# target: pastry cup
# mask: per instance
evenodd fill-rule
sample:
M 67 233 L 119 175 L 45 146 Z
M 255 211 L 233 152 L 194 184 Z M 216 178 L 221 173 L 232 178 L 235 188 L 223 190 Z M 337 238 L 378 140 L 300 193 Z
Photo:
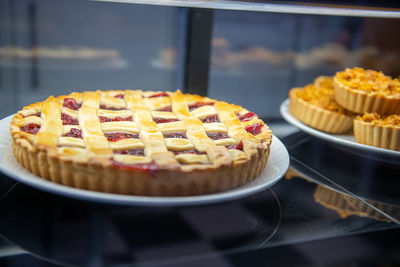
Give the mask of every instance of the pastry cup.
M 387 149 L 400 151 L 400 127 L 387 125 L 382 126 L 378 125 L 358 119 L 354 119 L 354 133 L 356 142 L 367 145 L 383 148 Z
M 355 113 L 374 112 L 381 114 L 400 114 L 400 96 L 394 96 L 378 94 L 372 94 L 364 91 L 353 89 L 343 84 L 335 77 L 334 79 L 335 97 L 336 102 L 344 108 Z
M 297 88 L 293 88 L 289 93 L 289 97 L 290 101 L 289 108 L 291 114 L 298 119 L 304 123 L 314 128 L 325 132 L 338 134 L 348 132 L 352 128 L 353 122 L 353 118 L 349 116 L 324 109 L 311 104 L 302 99 L 298 97 L 296 93 L 301 89 Z

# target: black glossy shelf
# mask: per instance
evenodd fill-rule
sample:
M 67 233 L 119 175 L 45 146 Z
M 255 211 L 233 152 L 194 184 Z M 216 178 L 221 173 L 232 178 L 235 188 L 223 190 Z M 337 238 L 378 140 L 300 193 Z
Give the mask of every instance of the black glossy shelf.
M 308 177 L 346 193 L 352 194 L 369 200 L 383 202 L 389 204 L 400 206 L 400 194 L 399 179 L 400 165 L 393 160 L 385 162 L 385 160 L 377 160 L 375 155 L 364 152 L 361 153 L 355 149 L 345 149 L 339 145 L 331 144 L 327 142 L 316 138 L 304 133 L 299 132 L 283 139 L 291 157 L 291 166 L 303 173 Z
M 396 229 L 400 226 L 384 216 L 378 219 L 373 217 L 350 215 L 344 219 L 336 211 L 317 202 L 314 195 L 319 185 L 300 178 L 283 179 L 269 190 L 238 200 L 217 204 L 192 207 L 170 208 L 161 208 L 131 207 L 93 203 L 66 198 L 40 191 L 15 182 L 7 177 L 1 177 L 0 218 L 0 235 L 18 249 L 23 249 L 30 255 L 51 263 L 95 266 L 116 264 L 167 265 L 176 262 L 185 263 L 219 257 L 228 258 L 244 254 L 312 241 L 351 236 L 357 234 Z

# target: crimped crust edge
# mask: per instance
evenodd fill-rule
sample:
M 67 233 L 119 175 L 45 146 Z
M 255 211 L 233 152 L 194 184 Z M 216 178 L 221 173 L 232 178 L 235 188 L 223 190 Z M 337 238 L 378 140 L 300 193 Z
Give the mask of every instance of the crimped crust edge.
M 87 190 L 108 193 L 135 195 L 160 196 L 180 196 L 199 195 L 213 193 L 228 190 L 245 184 L 255 179 L 263 170 L 267 163 L 270 151 L 270 147 L 258 147 L 257 152 L 250 156 L 250 160 L 241 164 L 223 165 L 216 169 L 196 169 L 190 172 L 185 172 L 179 169 L 175 170 L 161 170 L 153 173 L 145 171 L 133 171 L 113 166 L 103 166 L 84 163 L 85 164 L 65 160 L 49 155 L 46 150 L 40 151 L 36 151 L 30 148 L 19 139 L 15 140 L 13 139 L 12 146 L 14 154 L 17 160 L 24 168 L 46 180 L 71 187 Z
M 356 142 L 367 145 L 383 148 L 387 149 L 400 151 L 400 127 L 391 126 L 387 125 L 382 126 L 378 125 L 375 125 L 371 123 L 356 119 L 354 121 L 354 134 Z
M 375 112 L 381 114 L 400 114 L 400 98 L 385 96 L 377 94 L 372 95 L 364 91 L 356 90 L 349 87 L 343 84 L 335 76 L 334 80 L 335 98 L 337 103 L 346 109 L 356 113 Z
M 326 110 L 311 104 L 296 96 L 296 92 L 302 89 L 295 88 L 289 91 L 289 97 L 290 101 L 289 106 L 290 113 L 295 117 L 304 123 L 314 128 L 325 132 L 338 134 L 348 132 L 352 127 L 353 121 L 352 117 Z

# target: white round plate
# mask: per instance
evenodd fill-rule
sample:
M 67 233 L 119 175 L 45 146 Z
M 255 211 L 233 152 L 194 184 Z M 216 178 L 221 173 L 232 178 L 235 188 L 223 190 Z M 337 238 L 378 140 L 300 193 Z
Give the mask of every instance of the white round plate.
M 284 119 L 291 124 L 297 127 L 303 131 L 318 138 L 334 143 L 352 148 L 359 150 L 375 153 L 382 155 L 393 157 L 400 157 L 400 152 L 398 151 L 391 150 L 370 146 L 362 144 L 356 142 L 354 136 L 350 134 L 331 134 L 320 131 L 306 125 L 290 114 L 289 109 L 289 99 L 285 99 L 287 100 L 283 101 L 280 107 L 280 112 Z
M 159 197 L 137 196 L 104 193 L 78 189 L 50 182 L 39 177 L 31 173 L 22 167 L 15 159 L 12 151 L 11 142 L 11 137 L 9 131 L 9 126 L 12 116 L 0 120 L 0 171 L 12 178 L 22 183 L 44 191 L 64 196 L 83 200 L 114 204 L 144 206 L 179 206 L 196 205 L 221 202 L 235 199 L 247 196 L 263 190 L 275 184 L 285 173 L 289 166 L 289 156 L 285 147 L 277 137 L 273 136 L 270 156 L 267 164 L 263 172 L 253 181 L 243 186 L 224 192 L 198 196 L 176 197 Z

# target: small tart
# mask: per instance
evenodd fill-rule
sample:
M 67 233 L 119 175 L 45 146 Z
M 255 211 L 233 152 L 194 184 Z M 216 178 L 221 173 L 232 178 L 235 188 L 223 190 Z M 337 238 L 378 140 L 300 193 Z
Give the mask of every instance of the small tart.
M 398 79 L 394 79 L 379 72 L 372 70 L 364 70 L 364 69 L 356 67 L 352 69 L 348 68 L 341 72 L 337 72 L 334 78 L 335 98 L 336 102 L 346 109 L 356 113 L 375 112 L 381 114 L 400 114 L 400 83 Z
M 256 178 L 263 170 L 269 157 L 272 134 L 268 126 L 253 113 L 239 106 L 195 95 L 183 94 L 179 91 L 173 92 L 158 92 L 135 90 L 99 91 L 75 93 L 69 95 L 56 97 L 50 96 L 47 100 L 26 106 L 13 117 L 10 127 L 13 151 L 17 161 L 28 170 L 45 179 L 68 186 L 83 189 L 111 193 L 158 196 L 176 196 L 206 194 L 230 189 L 244 184 Z
M 334 95 L 333 81 L 331 77 L 320 76 L 316 79 L 313 84 L 309 84 L 303 88 L 293 88 L 289 93 L 290 104 L 289 109 L 291 114 L 304 123 L 316 129 L 330 133 L 344 133 L 348 131 L 352 128 L 353 119 L 352 118 L 352 113 L 345 110 L 335 102 Z
M 356 142 L 368 145 L 387 149 L 400 151 L 400 115 L 396 115 L 382 116 L 376 113 L 365 113 L 362 117 L 358 115 L 354 121 L 354 133 Z

